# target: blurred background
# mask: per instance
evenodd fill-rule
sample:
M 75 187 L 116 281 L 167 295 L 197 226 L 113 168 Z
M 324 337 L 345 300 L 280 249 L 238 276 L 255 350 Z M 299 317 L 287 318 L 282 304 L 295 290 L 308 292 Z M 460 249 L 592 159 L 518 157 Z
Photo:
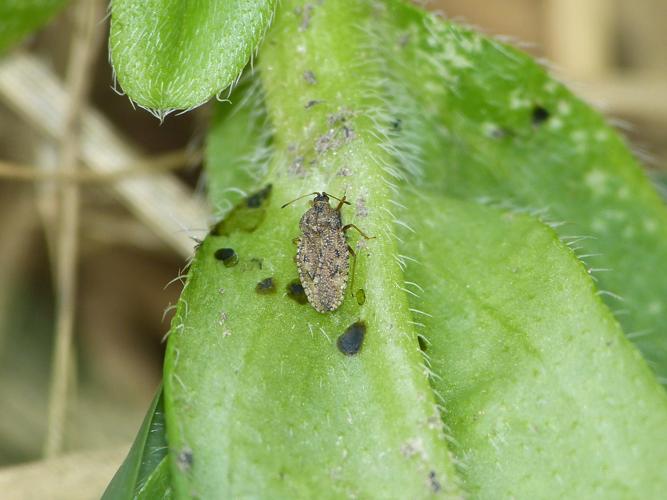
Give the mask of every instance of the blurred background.
M 162 340 L 169 327 L 169 306 L 176 303 L 182 285 L 177 279 L 195 242 L 190 238 L 204 233 L 207 219 L 199 173 L 199 155 L 209 111 L 207 106 L 180 116 L 170 116 L 162 123 L 144 111 L 133 109 L 127 98 L 114 91 L 112 72 L 107 60 L 105 4 L 100 2 L 95 21 L 97 35 L 89 35 L 86 46 L 72 47 L 72 36 L 82 36 L 78 15 L 72 7 L 66 9 L 45 28 L 0 58 L 0 225 L 4 228 L 0 252 L 0 490 L 2 498 L 60 498 L 53 484 L 69 489 L 61 498 L 96 498 L 124 457 L 161 378 Z M 501 38 L 540 58 L 579 95 L 597 106 L 620 127 L 652 176 L 667 176 L 667 5 L 664 0 L 441 0 L 427 3 L 427 7 Z M 63 194 L 53 184 L 72 107 L 71 94 L 83 95 L 81 143 L 69 153 L 80 158 L 81 170 L 79 188 Z M 56 330 L 72 330 L 74 350 L 65 367 L 54 365 L 54 354 L 67 349 L 55 343 Z M 91 59 L 82 84 L 68 68 L 70 53 Z M 109 176 L 122 177 L 126 168 L 169 168 L 170 173 L 136 176 L 119 183 Z M 55 206 L 74 206 L 70 226 L 57 223 Z M 58 249 L 75 243 L 77 248 L 69 262 L 57 259 Z M 54 400 L 63 407 L 64 423 L 47 425 L 49 415 L 58 415 Z M 42 496 L 34 490 L 37 477 L 48 493 Z

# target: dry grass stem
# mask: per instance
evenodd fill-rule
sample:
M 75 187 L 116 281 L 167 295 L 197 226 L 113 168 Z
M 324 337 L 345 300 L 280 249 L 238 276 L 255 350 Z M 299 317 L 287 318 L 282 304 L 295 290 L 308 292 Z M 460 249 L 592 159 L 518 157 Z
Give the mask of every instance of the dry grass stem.
M 206 232 L 208 209 L 202 200 L 193 196 L 191 191 L 173 176 L 155 176 L 148 179 L 134 176 L 115 182 L 110 186 L 131 212 L 172 248 L 185 258 L 192 254 L 195 243 L 190 237 L 189 231 L 201 230 L 200 236 Z M 35 57 L 24 53 L 15 52 L 0 60 L 0 97 L 8 106 L 37 130 L 52 138 L 59 139 L 63 131 L 69 95 L 52 71 L 41 61 Z M 142 156 L 138 150 L 127 142 L 98 111 L 88 108 L 83 113 L 83 129 L 81 135 L 81 159 L 91 170 L 102 173 L 113 172 L 141 161 Z
M 66 182 L 70 183 L 103 184 L 121 181 L 128 177 L 139 175 L 153 175 L 163 172 L 169 171 L 196 164 L 201 160 L 201 153 L 179 150 L 143 160 L 131 165 L 108 171 L 80 171 L 73 169 L 47 170 L 43 168 L 0 161 L 0 177 L 8 180 L 21 181 L 52 181 L 61 183 Z
M 56 456 L 62 451 L 67 411 L 67 403 L 71 390 L 69 383 L 73 360 L 73 334 L 76 305 L 76 273 L 79 214 L 79 188 L 75 183 L 60 184 L 58 193 L 59 207 L 56 252 L 56 311 L 55 342 L 52 365 L 52 372 L 48 411 L 47 430 L 44 451 L 46 457 Z M 103 16 L 102 3 L 96 0 L 79 0 L 75 5 L 75 16 L 68 67 L 67 84 L 70 98 L 64 132 L 61 139 L 59 164 L 61 171 L 75 172 L 80 153 L 80 141 L 81 113 L 90 88 L 93 57 L 100 46 L 102 35 L 98 22 Z
M 29 253 L 25 251 L 26 243 L 30 244 L 32 233 L 36 226 L 36 217 L 33 201 L 27 196 L 26 189 L 22 189 L 8 196 L 9 200 L 8 206 L 12 207 L 11 212 L 3 213 L 0 217 L 0 225 L 5 233 L 12 236 L 5 239 L 0 247 L 0 292 L 0 355 L 3 351 L 5 338 L 8 333 L 7 329 L 12 312 L 12 307 L 15 297 L 16 288 L 26 270 L 30 258 Z

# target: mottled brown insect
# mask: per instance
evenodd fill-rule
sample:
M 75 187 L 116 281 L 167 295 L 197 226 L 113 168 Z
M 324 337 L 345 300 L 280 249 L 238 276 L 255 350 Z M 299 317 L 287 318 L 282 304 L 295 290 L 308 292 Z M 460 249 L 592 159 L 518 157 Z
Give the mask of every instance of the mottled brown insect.
M 350 204 L 345 198 L 339 199 L 324 192 L 315 192 L 304 196 L 315 196 L 312 202 L 312 207 L 301 217 L 299 225 L 302 233 L 296 240 L 298 244 L 296 259 L 300 280 L 309 302 L 320 313 L 332 312 L 342 304 L 347 285 L 349 270 L 349 256 L 355 253 L 345 240 L 345 231 L 354 227 L 363 237 L 370 239 L 355 224 L 342 225 L 341 209 L 344 204 Z M 330 197 L 339 201 L 337 208 L 332 208 L 329 202 Z M 302 197 L 281 206 L 283 208 Z

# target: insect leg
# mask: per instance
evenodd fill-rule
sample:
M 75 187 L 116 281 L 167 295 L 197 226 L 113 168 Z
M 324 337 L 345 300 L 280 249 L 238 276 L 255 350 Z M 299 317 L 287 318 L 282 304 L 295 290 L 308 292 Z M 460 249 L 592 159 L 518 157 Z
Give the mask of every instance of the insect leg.
M 351 203 L 347 201 L 346 202 L 346 197 L 347 196 L 343 195 L 342 199 L 334 196 L 325 192 L 321 193 L 340 202 L 339 203 L 335 209 L 336 211 L 340 211 L 341 207 L 345 204 L 347 205 L 351 205 Z
M 344 226 L 343 225 L 342 230 L 344 232 L 351 228 L 353 228 L 357 230 L 365 239 L 375 239 L 375 237 L 373 236 L 369 236 L 367 235 L 362 231 L 354 224 L 348 224 Z
M 348 251 L 350 252 L 353 257 L 352 276 L 350 287 L 350 290 L 353 297 L 355 293 L 354 290 L 354 285 L 356 270 L 357 255 L 353 248 L 348 244 L 347 245 Z

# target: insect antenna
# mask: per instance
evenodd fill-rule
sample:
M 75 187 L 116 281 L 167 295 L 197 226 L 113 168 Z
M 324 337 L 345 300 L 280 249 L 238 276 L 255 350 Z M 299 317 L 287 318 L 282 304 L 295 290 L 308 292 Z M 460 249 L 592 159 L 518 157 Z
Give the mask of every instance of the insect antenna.
M 289 205 L 303 198 L 310 196 L 317 195 L 319 196 L 321 194 L 318 192 L 312 192 L 314 193 L 309 193 L 298 197 L 282 205 L 281 208 L 284 208 Z

